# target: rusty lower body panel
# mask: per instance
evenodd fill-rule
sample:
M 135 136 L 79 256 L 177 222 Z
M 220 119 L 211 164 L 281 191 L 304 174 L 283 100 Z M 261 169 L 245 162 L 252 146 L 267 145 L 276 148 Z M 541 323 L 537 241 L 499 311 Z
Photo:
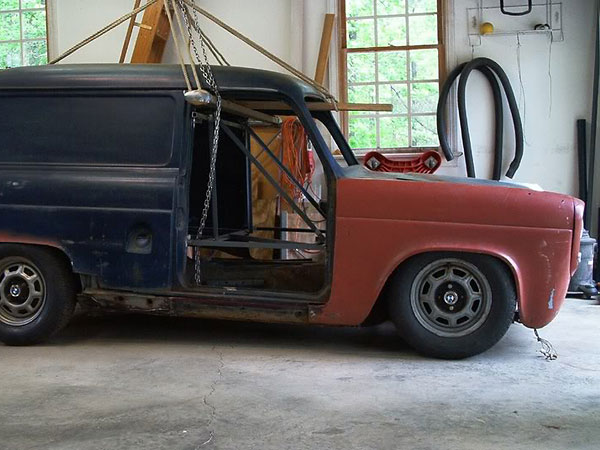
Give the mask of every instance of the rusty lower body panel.
M 282 304 L 278 303 L 268 304 L 252 304 L 244 300 L 229 299 L 225 301 L 202 298 L 166 295 L 164 296 L 137 294 L 122 292 L 98 290 L 87 290 L 79 296 L 79 301 L 84 307 L 95 308 L 100 308 L 104 311 L 122 313 L 137 313 L 178 317 L 207 318 L 225 320 L 282 323 L 308 323 L 309 309 L 308 304 Z

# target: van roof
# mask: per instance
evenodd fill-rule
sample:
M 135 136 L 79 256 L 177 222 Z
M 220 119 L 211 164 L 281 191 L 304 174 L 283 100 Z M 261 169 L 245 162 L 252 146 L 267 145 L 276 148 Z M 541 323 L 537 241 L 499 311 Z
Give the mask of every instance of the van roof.
M 5 70 L 0 70 L 0 92 L 4 90 L 24 90 L 126 89 L 159 90 L 187 89 L 180 65 L 157 64 L 58 64 L 32 67 L 23 67 Z M 314 100 L 324 100 L 323 95 L 313 87 L 298 78 L 275 72 L 248 68 L 213 66 L 215 77 L 221 91 L 239 94 L 280 94 L 300 100 L 309 97 Z M 190 66 L 187 66 L 191 81 L 193 79 Z

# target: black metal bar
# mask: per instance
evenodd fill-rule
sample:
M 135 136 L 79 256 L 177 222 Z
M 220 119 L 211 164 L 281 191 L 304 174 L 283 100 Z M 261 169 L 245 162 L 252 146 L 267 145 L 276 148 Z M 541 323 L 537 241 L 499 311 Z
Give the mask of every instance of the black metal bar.
M 270 243 L 289 242 L 293 242 L 280 239 L 266 238 L 248 235 L 248 234 L 237 233 L 233 233 L 228 236 L 228 240 L 239 242 L 257 242 Z M 311 244 L 315 244 L 319 245 L 323 244 L 319 242 L 317 243 L 308 243 Z M 303 242 L 294 242 L 293 243 L 303 244 Z
M 216 238 L 220 237 L 219 236 L 219 230 L 218 207 L 217 179 L 217 172 L 215 172 L 215 175 L 211 199 L 212 205 L 213 236 Z M 212 153 L 212 146 L 214 135 L 214 121 L 209 121 L 208 133 L 209 137 L 209 151 Z M 213 154 L 208 156 L 211 158 Z
M 247 185 L 246 199 L 247 205 L 246 212 L 247 210 L 247 220 L 248 228 L 251 232 L 254 226 L 253 221 L 253 199 L 252 176 L 252 167 L 247 158 L 246 161 Z M 246 145 L 249 150 L 251 143 L 247 127 L 244 128 L 245 134 Z
M 580 119 L 576 121 L 577 129 L 577 136 L 579 172 L 578 171 L 579 179 L 579 198 L 585 202 L 587 202 L 588 190 L 587 156 L 587 123 L 585 119 Z
M 313 233 L 313 230 L 309 229 L 301 228 L 289 228 L 283 227 L 285 228 L 277 227 L 256 227 L 255 230 L 258 231 L 276 231 L 287 232 L 308 233 Z M 327 231 L 325 230 L 321 230 L 321 232 L 325 233 Z
M 210 116 L 194 111 L 192 117 L 193 118 L 195 122 L 199 122 L 213 120 Z M 236 122 L 229 121 L 227 120 L 221 119 L 221 123 L 224 123 L 230 126 L 235 128 L 242 129 L 244 128 L 244 126 Z
M 596 191 L 595 168 L 596 170 L 596 151 L 598 146 L 597 137 L 599 124 L 598 117 L 599 113 L 600 89 L 600 4 L 597 4 L 595 14 L 595 55 L 593 85 L 593 96 L 591 132 L 590 140 L 588 172 L 588 197 L 589 205 L 587 208 L 594 212 L 598 203 L 598 195 Z M 592 218 L 592 212 L 588 213 L 588 229 L 594 237 L 598 238 L 598 229 L 600 222 L 599 218 Z M 600 264 L 596 266 L 600 269 Z
M 241 241 L 217 239 L 204 239 L 200 240 L 191 240 L 187 242 L 189 246 L 205 248 L 247 248 L 284 249 L 309 250 L 322 250 L 326 247 L 324 244 L 314 243 L 304 243 L 288 241 L 267 240 L 249 241 Z
M 325 213 L 322 211 L 319 204 L 314 198 L 293 175 L 289 169 L 284 165 L 253 130 L 249 127 L 249 131 L 251 135 L 269 156 L 287 176 L 290 180 L 302 193 L 309 201 L 321 215 L 322 217 L 326 217 Z
M 282 128 L 280 128 L 276 134 L 271 139 L 267 145 L 267 147 L 271 147 L 270 146 L 282 133 Z
M 333 139 L 345 160 L 349 166 L 356 165 L 361 165 L 357 159 L 356 156 L 350 147 L 335 120 L 331 111 L 324 111 L 322 112 L 314 112 L 313 117 L 321 122 L 326 128 Z
M 294 201 L 277 182 L 258 160 L 252 155 L 251 151 L 244 146 L 233 132 L 229 129 L 227 125 L 223 125 L 222 128 L 234 143 L 258 169 L 293 209 L 313 231 L 317 236 L 323 237 L 323 233 L 318 228 L 302 209 L 296 205 Z
M 268 147 L 270 147 L 273 142 L 280 136 L 282 132 L 282 128 L 279 129 L 279 130 L 271 140 L 265 145 Z M 257 159 L 264 153 L 264 149 L 260 149 L 262 150 L 256 155 Z

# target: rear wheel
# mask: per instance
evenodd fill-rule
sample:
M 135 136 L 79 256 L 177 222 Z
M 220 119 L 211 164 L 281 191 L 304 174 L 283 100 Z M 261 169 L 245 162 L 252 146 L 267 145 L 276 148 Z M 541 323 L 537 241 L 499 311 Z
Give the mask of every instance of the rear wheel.
M 0 341 L 10 345 L 26 345 L 38 343 L 49 338 L 65 326 L 71 317 L 75 306 L 75 285 L 72 273 L 66 261 L 52 251 L 38 247 L 19 245 L 0 246 Z
M 512 276 L 504 264 L 490 256 L 467 254 L 439 253 L 420 255 L 411 259 L 394 276 L 388 294 L 391 317 L 403 338 L 418 351 L 429 356 L 452 359 L 468 357 L 487 350 L 501 339 L 513 320 L 516 307 L 516 297 Z

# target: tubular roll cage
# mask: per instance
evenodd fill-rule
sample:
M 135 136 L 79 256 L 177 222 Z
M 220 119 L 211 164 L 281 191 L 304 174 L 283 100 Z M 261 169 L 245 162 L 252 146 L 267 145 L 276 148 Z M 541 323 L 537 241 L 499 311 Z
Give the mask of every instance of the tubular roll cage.
M 325 237 L 326 231 L 321 229 L 295 201 L 258 159 L 262 154 L 266 154 L 323 218 L 328 217 L 318 201 L 293 175 L 290 171 L 268 146 L 256 133 L 251 127 L 252 123 L 248 120 L 237 122 L 221 119 L 221 130 L 226 134 L 251 164 L 255 166 L 264 177 L 309 228 L 285 228 L 253 227 L 253 205 L 249 196 L 247 203 L 247 217 L 248 229 L 230 233 L 220 234 L 217 200 L 218 193 L 216 177 L 211 199 L 212 237 L 208 238 L 195 239 L 188 237 L 187 243 L 189 247 L 210 248 L 255 248 L 301 250 L 324 250 L 326 241 Z M 273 231 L 307 233 L 313 233 L 317 236 L 316 243 L 295 242 L 281 239 L 269 239 L 256 237 L 249 235 L 255 231 Z M 208 125 L 208 138 L 211 143 L 214 135 L 214 115 L 208 115 L 193 111 L 192 118 L 194 126 L 199 123 L 206 121 Z M 231 129 L 236 128 L 244 131 L 247 137 L 246 142 L 242 142 Z M 258 155 L 253 155 L 250 147 L 253 139 L 261 149 Z M 248 176 L 248 195 L 251 196 L 251 176 Z M 281 134 L 280 129 L 271 142 Z

